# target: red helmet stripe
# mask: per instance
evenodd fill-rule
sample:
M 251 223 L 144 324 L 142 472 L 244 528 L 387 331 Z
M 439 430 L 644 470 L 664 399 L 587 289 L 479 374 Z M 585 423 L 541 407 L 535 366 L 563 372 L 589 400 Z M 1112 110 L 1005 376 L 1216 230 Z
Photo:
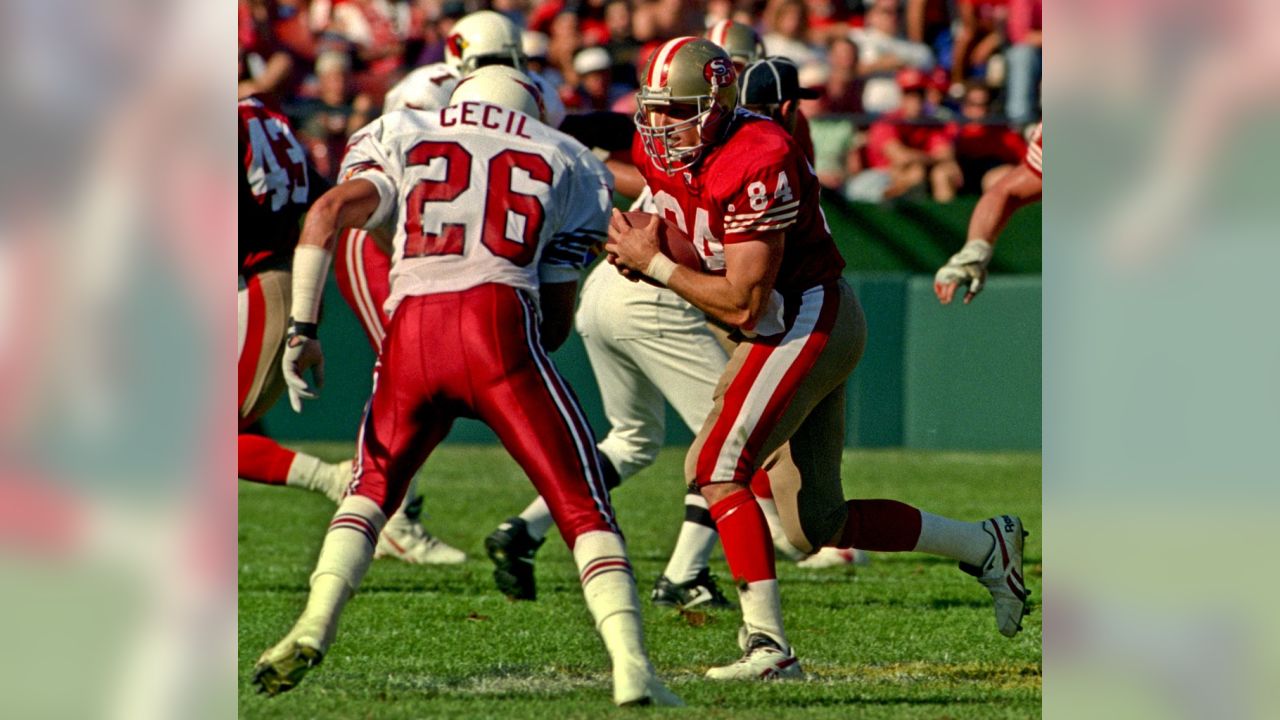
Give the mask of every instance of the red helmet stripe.
M 692 37 L 683 37 L 669 41 L 659 51 L 650 69 L 646 82 L 649 87 L 654 88 L 664 87 L 668 77 L 671 62 L 674 56 L 683 46 L 697 39 Z
M 724 47 L 726 40 L 727 32 L 731 24 L 731 20 L 721 20 L 714 25 L 709 35 L 710 40 L 719 46 Z

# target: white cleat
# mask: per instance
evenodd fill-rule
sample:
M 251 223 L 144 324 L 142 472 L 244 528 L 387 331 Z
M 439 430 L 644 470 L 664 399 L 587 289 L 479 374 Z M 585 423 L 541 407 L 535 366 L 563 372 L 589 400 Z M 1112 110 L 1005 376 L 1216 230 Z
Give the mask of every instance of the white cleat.
M 445 543 L 425 530 L 420 523 L 410 519 L 398 513 L 388 520 L 380 536 L 373 558 L 392 557 L 411 564 L 458 564 L 466 561 L 466 553 Z
M 622 707 L 635 706 L 659 706 L 684 707 L 683 701 L 673 693 L 658 679 L 654 670 L 648 661 L 614 667 L 613 695 L 615 704 Z
M 807 569 L 822 569 L 847 565 L 864 566 L 870 564 L 870 557 L 867 552 L 850 548 L 823 547 L 812 555 L 798 562 L 797 567 Z
M 707 678 L 715 680 L 769 680 L 802 678 L 804 674 L 793 651 L 789 647 L 785 652 L 777 641 L 763 633 L 752 633 L 743 641 L 740 629 L 740 646 L 743 646 L 744 654 L 740 659 L 729 665 L 709 669 L 706 674 Z
M 300 619 L 286 637 L 263 654 L 255 664 L 253 682 L 260 692 L 273 696 L 289 690 L 296 686 L 310 669 L 320 664 L 331 640 L 329 629 L 323 621 Z
M 964 563 L 960 564 L 961 569 L 977 578 L 993 597 L 997 627 L 1004 636 L 1013 638 L 1021 629 L 1021 618 L 1030 612 L 1026 608 L 1028 596 L 1023 574 L 1023 541 L 1027 535 L 1018 516 L 1002 515 L 983 521 L 983 529 L 996 541 L 988 558 L 981 568 Z

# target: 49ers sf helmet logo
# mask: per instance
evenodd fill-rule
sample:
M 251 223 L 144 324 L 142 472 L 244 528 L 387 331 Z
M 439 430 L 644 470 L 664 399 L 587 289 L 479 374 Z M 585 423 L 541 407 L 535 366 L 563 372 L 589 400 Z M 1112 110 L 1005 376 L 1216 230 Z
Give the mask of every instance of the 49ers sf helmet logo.
M 704 69 L 704 78 L 708 83 L 712 83 L 719 87 L 724 87 L 731 84 L 735 81 L 735 70 L 730 59 L 723 57 L 714 57 L 705 64 Z

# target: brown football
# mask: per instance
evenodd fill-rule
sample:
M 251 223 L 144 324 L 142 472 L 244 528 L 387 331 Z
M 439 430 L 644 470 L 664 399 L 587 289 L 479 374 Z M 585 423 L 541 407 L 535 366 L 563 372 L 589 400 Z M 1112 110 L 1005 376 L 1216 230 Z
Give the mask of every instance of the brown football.
M 660 224 L 658 230 L 659 246 L 662 253 L 680 265 L 699 272 L 703 271 L 700 256 L 692 242 L 685 233 L 681 231 L 677 225 L 664 217 L 658 215 Z M 637 211 L 623 213 L 625 219 L 634 227 L 639 227 L 647 225 L 652 214 Z M 643 277 L 641 279 L 650 284 L 657 284 Z

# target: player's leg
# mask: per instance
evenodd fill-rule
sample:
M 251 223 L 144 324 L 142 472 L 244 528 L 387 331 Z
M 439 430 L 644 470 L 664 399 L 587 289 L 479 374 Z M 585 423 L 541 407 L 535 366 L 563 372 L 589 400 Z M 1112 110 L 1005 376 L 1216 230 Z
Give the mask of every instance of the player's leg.
M 636 308 L 645 303 L 634 288 L 610 267 L 601 266 L 592 271 L 585 282 L 575 319 L 576 328 L 581 336 L 600 390 L 605 413 L 611 428 L 609 434 L 597 444 L 606 487 L 610 490 L 627 477 L 652 463 L 662 443 L 664 412 L 662 397 L 615 339 L 615 335 L 634 336 L 654 333 L 651 322 L 640 321 Z M 486 550 L 495 564 L 495 578 L 501 591 L 513 599 L 536 599 L 534 558 L 553 522 L 546 500 L 539 495 L 516 517 L 508 518 L 485 541 Z M 640 291 L 643 297 L 651 298 L 657 290 Z
M 333 639 L 341 610 L 359 585 L 372 560 L 377 540 L 389 513 L 400 505 L 411 477 L 448 432 L 453 416 L 443 407 L 428 413 L 425 398 L 430 397 L 435 377 L 426 375 L 421 359 L 426 337 L 437 331 L 427 323 L 433 316 L 422 313 L 422 305 L 413 298 L 403 303 L 373 376 L 373 390 L 359 428 L 357 457 L 351 487 L 331 521 L 313 573 L 307 604 L 297 623 L 283 640 L 263 654 L 255 668 L 254 683 L 271 695 L 292 688 L 309 669 L 320 662 Z
M 494 382 L 478 383 L 473 407 L 480 419 L 489 424 L 547 502 L 563 539 L 575 556 L 586 602 L 613 662 L 615 703 L 624 704 L 647 701 L 663 704 L 679 703 L 657 680 L 647 656 L 634 577 L 621 534 L 617 528 L 595 448 L 594 436 L 572 391 L 553 365 L 538 337 L 538 316 L 532 300 L 526 294 L 500 286 L 488 286 L 493 319 L 487 324 L 503 336 L 484 339 L 497 357 L 484 357 L 482 346 L 468 360 L 474 365 L 490 368 L 497 376 Z
M 280 365 L 288 313 L 290 274 L 282 271 L 267 271 L 241 280 L 238 296 L 238 474 L 240 479 L 258 483 L 298 487 L 319 492 L 338 503 L 350 478 L 350 463 L 326 463 L 310 455 L 287 450 L 267 437 L 245 433 L 279 398 L 284 388 Z
M 338 246 L 335 252 L 334 271 L 340 293 L 360 322 L 375 353 L 379 353 L 389 324 L 384 308 L 390 293 L 390 258 L 366 230 L 346 229 L 340 233 Z M 421 523 L 422 501 L 417 491 L 416 473 L 405 495 L 405 503 L 388 519 L 380 537 L 374 557 L 392 557 L 414 564 L 454 564 L 466 561 L 465 553 L 448 545 L 427 531 Z
M 788 436 L 798 475 L 775 473 L 772 484 L 782 524 L 791 542 L 806 551 L 824 546 L 887 552 L 916 551 L 939 555 L 959 561 L 963 569 L 977 576 L 994 597 L 998 628 L 1006 635 L 1016 634 L 1025 608 L 1026 592 L 1021 573 L 1022 527 L 1017 517 L 1003 516 L 976 523 L 959 521 L 928 513 L 893 499 L 857 499 L 845 501 L 840 481 L 840 459 L 843 447 L 845 408 L 843 381 L 809 408 L 796 427 L 790 418 L 809 406 L 808 387 L 802 387 L 766 444 L 766 448 Z M 833 332 L 828 348 L 847 342 Z M 822 361 L 815 368 L 815 375 L 825 374 Z M 861 355 L 860 341 L 852 355 Z M 863 322 L 858 308 L 858 323 Z
M 744 655 L 737 663 L 710 670 L 707 676 L 716 679 L 783 677 L 801 674 L 783 629 L 772 542 L 766 521 L 748 486 L 757 466 L 793 434 L 810 409 L 845 378 L 859 359 L 865 336 L 865 324 L 852 293 L 843 282 L 809 290 L 800 300 L 791 329 L 779 340 L 743 343 L 735 350 L 717 394 L 716 406 L 689 452 L 685 472 L 703 490 L 717 524 L 729 566 L 738 584 L 745 630 L 741 637 Z

